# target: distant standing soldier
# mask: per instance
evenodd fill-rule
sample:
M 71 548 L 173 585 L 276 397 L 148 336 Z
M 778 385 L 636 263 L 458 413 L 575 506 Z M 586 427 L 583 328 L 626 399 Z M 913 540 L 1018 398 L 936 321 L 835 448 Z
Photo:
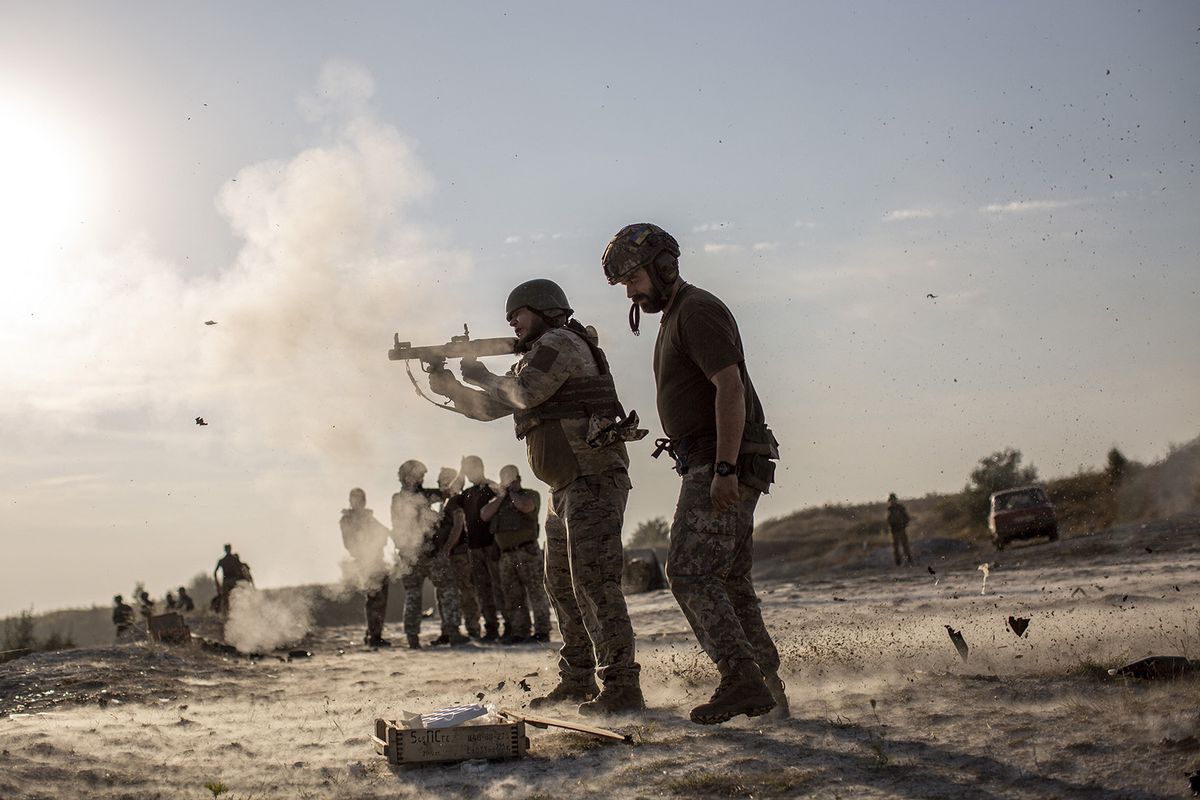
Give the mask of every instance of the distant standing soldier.
M 165 603 L 168 611 L 174 611 L 177 607 L 177 602 L 174 594 L 169 590 L 165 595 Z
M 224 554 L 217 563 L 213 573 L 214 582 L 217 592 L 217 609 L 220 614 L 228 614 L 230 594 L 237 584 L 248 579 L 248 567 L 243 563 L 238 555 L 232 552 L 231 544 L 224 544 Z M 221 572 L 221 577 L 218 582 L 217 572 Z
M 390 642 L 383 637 L 389 591 L 390 577 L 384 554 L 390 530 L 375 518 L 372 510 L 366 507 L 366 494 L 361 488 L 353 488 L 349 494 L 349 508 L 342 510 L 339 523 L 344 547 L 352 556 L 354 578 L 365 595 L 364 608 L 366 628 L 364 643 L 371 647 L 390 647 Z
M 500 558 L 489 524 L 481 517 L 482 508 L 495 498 L 494 483 L 486 478 L 484 464 L 478 456 L 469 455 L 462 458 L 462 473 L 472 484 L 460 494 L 460 505 L 464 514 L 473 582 L 484 621 L 483 641 L 496 641 L 498 634 L 498 619 L 503 619 L 505 627 L 504 634 L 508 636 L 510 623 L 507 613 L 507 603 L 501 583 L 499 562 Z
M 186 587 L 180 586 L 178 589 L 178 597 L 177 602 L 180 612 L 187 613 L 194 611 L 195 607 L 194 600 L 187 591 Z
M 124 602 L 122 595 L 117 595 L 113 597 L 114 605 L 112 613 L 112 620 L 116 630 L 115 638 L 118 643 L 128 638 L 135 620 L 135 613 L 133 607 Z
M 452 535 L 455 518 L 452 508 L 448 517 L 440 512 L 433 512 L 431 506 L 436 503 L 444 504 L 449 498 L 450 483 L 442 490 L 425 488 L 422 483 L 428 469 L 420 461 L 408 460 L 398 470 L 402 489 L 394 495 L 392 501 L 393 528 L 407 531 L 415 542 L 415 551 L 400 581 L 405 591 L 404 626 L 408 646 L 412 649 L 421 649 L 419 636 L 422 608 L 422 588 L 427 577 L 432 583 L 436 593 L 441 620 L 441 635 L 430 643 L 456 645 L 468 641 L 460 632 L 461 613 L 458 593 L 445 548 Z
M 525 440 L 532 472 L 551 487 L 550 512 L 547 519 L 546 582 L 563 640 L 559 664 L 560 682 L 546 697 L 536 698 L 531 705 L 584 700 L 578 711 L 584 714 L 636 712 L 645 709 L 633 632 L 620 582 L 623 563 L 621 528 L 630 484 L 625 442 L 645 435 L 636 428 L 636 415 L 624 415 L 606 359 L 594 332 L 571 318 L 573 312 L 563 290 L 551 280 L 535 279 L 517 286 L 508 297 L 505 314 L 516 335 L 520 359 L 505 376 L 494 375 L 477 361 L 462 360 L 462 377 L 483 391 L 466 388 L 444 369 L 430 374 L 431 390 L 450 398 L 457 412 L 484 421 L 513 416 L 517 438 Z M 597 695 L 595 676 L 598 671 L 605 688 Z
M 538 544 L 540 500 L 539 492 L 522 488 L 520 472 L 515 465 L 507 465 L 500 470 L 500 487 L 496 497 L 482 509 L 481 516 L 490 526 L 500 553 L 500 568 L 502 587 L 509 604 L 512 644 L 522 643 L 530 638 L 530 611 L 533 617 L 533 641 L 549 642 L 550 612 L 544 582 L 543 553 Z
M 897 567 L 901 565 L 901 547 L 908 566 L 912 566 L 913 562 L 906 530 L 910 518 L 904 505 L 899 502 L 895 493 L 891 493 L 888 497 L 887 508 L 887 523 L 891 533 L 895 563 Z
M 151 617 L 154 613 L 154 603 L 147 592 L 143 590 L 138 594 L 139 609 L 144 621 L 148 624 Z
M 640 223 L 627 226 L 613 236 L 601 261 L 609 284 L 622 284 L 632 302 L 630 324 L 636 334 L 640 312 L 662 313 L 653 359 L 658 411 L 667 439 L 659 441 L 659 451 L 669 451 L 683 480 L 670 536 L 667 570 L 670 587 L 704 651 L 716 664 L 722 678 L 710 701 L 691 710 L 691 720 L 704 725 L 724 722 L 737 715 L 758 716 L 778 707 L 777 716 L 787 716 L 787 697 L 778 674 L 779 653 L 764 624 L 751 576 L 753 516 L 760 494 L 770 489 L 778 446 L 766 424 L 763 409 L 748 375 L 740 333 L 731 311 L 712 294 L 679 278 L 679 246 L 671 235 L 656 225 Z

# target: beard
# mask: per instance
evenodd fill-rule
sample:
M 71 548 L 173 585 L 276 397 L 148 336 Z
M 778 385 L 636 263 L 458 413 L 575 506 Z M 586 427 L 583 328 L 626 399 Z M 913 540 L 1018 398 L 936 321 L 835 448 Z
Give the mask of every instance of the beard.
M 667 304 L 667 298 L 657 291 L 652 295 L 638 293 L 630 300 L 646 313 L 658 313 L 662 311 Z

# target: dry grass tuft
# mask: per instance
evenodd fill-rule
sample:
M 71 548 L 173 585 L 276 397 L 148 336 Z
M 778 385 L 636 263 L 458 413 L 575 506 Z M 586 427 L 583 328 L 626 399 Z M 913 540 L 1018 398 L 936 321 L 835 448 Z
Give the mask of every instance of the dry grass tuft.
M 685 796 L 744 798 L 788 797 L 793 796 L 798 788 L 814 780 L 818 774 L 816 770 L 808 770 L 791 767 L 748 773 L 712 772 L 707 771 L 696 774 L 674 778 L 668 782 L 667 787 L 672 793 Z

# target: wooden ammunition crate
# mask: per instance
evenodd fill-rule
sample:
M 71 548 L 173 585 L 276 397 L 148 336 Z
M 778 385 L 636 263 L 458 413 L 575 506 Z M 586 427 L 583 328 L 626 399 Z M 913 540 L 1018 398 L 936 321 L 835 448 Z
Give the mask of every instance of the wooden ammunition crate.
M 524 721 L 503 724 L 469 725 L 435 729 L 411 729 L 403 727 L 393 720 L 376 719 L 373 739 L 376 751 L 394 765 L 409 766 L 425 763 L 454 762 L 475 759 L 513 759 L 525 756 L 529 746 Z

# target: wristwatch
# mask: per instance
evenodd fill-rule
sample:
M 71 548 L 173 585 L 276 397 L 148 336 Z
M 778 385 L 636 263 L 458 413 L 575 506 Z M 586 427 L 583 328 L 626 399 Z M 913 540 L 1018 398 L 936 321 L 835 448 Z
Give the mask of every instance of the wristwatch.
M 738 474 L 738 468 L 736 464 L 719 460 L 715 465 L 715 473 L 719 476 L 734 476 Z

